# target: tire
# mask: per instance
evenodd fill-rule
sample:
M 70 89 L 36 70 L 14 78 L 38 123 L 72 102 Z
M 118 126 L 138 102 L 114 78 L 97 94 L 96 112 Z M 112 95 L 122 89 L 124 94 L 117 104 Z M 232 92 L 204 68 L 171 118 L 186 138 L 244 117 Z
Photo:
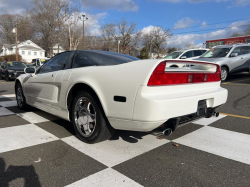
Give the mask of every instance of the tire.
M 5 81 L 9 81 L 8 73 L 6 71 L 5 76 Z
M 222 82 L 226 81 L 226 80 L 228 76 L 228 69 L 226 67 L 222 67 L 221 70 L 221 80 Z
M 16 98 L 18 107 L 23 110 L 28 108 L 28 104 L 26 102 L 25 96 L 24 96 L 22 87 L 20 83 L 17 83 L 16 90 Z
M 96 97 L 85 91 L 81 91 L 77 93 L 72 105 L 71 110 L 71 117 L 74 128 L 79 139 L 87 143 L 95 143 L 103 141 L 108 139 L 111 138 L 115 130 L 112 128 L 107 119 L 105 115 L 101 105 L 99 101 Z

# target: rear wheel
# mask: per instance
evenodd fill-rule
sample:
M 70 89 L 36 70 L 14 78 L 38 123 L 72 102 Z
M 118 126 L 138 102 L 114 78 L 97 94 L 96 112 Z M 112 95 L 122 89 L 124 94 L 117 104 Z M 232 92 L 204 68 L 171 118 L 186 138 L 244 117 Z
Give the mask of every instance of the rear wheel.
M 221 70 L 221 81 L 223 82 L 227 79 L 228 75 L 228 69 L 226 67 L 222 67 Z
M 7 71 L 5 74 L 5 81 L 9 81 L 9 77 Z
M 108 139 L 111 138 L 115 130 L 111 127 L 107 119 L 97 98 L 96 98 L 89 93 L 84 91 L 79 91 L 81 92 L 78 92 L 73 102 L 72 108 L 71 111 L 71 117 L 74 127 L 74 128 L 79 139 L 87 143 L 95 143 L 103 141 Z
M 22 87 L 20 83 L 17 83 L 16 90 L 16 96 L 17 104 L 20 109 L 26 109 L 28 106 L 26 102 L 26 100 L 23 93 Z

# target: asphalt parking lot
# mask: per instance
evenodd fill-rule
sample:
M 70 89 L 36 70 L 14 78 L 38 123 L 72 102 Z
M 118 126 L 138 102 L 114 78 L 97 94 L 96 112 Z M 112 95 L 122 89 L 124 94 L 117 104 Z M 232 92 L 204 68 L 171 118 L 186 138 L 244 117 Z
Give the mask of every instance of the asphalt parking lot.
M 231 75 L 226 83 L 222 83 L 222 87 L 228 89 L 229 95 L 227 103 L 218 110 L 222 114 L 217 118 L 203 119 L 179 128 L 175 133 L 161 140 L 152 134 L 123 131 L 117 131 L 110 140 L 92 145 L 85 144 L 77 139 L 70 123 L 40 110 L 33 108 L 27 111 L 21 111 L 16 106 L 13 81 L 7 82 L 0 79 L 0 186 L 246 186 L 250 187 L 250 84 L 250 75 L 246 73 Z

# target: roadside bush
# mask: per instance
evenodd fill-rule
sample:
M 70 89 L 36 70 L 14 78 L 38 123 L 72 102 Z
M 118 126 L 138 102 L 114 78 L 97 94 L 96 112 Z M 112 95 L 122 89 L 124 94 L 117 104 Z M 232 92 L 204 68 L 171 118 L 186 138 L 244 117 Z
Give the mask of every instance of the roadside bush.
M 10 55 L 7 55 L 0 57 L 0 59 L 2 62 L 5 61 L 16 61 L 16 55 L 14 54 Z M 18 61 L 22 61 L 22 56 L 20 55 L 18 55 Z

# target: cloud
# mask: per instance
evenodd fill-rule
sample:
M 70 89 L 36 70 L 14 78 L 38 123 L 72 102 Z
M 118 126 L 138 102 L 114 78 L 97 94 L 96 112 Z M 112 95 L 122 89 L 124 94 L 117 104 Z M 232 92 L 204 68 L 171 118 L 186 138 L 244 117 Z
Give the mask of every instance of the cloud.
M 124 12 L 131 11 L 138 11 L 139 7 L 133 0 L 85 0 L 85 3 L 87 6 L 94 7 L 101 9 L 107 9 L 105 10 L 112 9 L 118 9 L 116 10 Z
M 199 47 L 202 47 L 202 44 L 206 42 L 206 40 L 210 40 L 224 38 L 230 37 L 233 33 L 237 32 L 238 33 L 244 33 L 246 27 L 242 25 L 248 25 L 250 24 L 250 20 L 244 20 L 246 21 L 241 21 L 235 22 L 227 26 L 229 28 L 221 29 L 207 33 L 199 34 L 186 34 L 182 35 L 178 34 L 174 35 L 170 38 L 168 39 L 167 44 L 168 47 L 173 47 L 184 48 L 186 44 L 194 44 Z
M 31 7 L 30 0 L 0 0 L 0 14 L 16 14 L 21 13 Z
M 102 12 L 104 13 L 99 13 L 95 15 L 91 14 L 88 15 L 88 19 L 86 23 L 86 27 L 87 27 L 89 32 L 91 36 L 98 36 L 102 33 L 100 33 L 101 24 L 102 20 L 106 18 L 108 14 L 107 12 Z
M 203 28 L 207 27 L 207 25 L 206 21 L 203 21 L 201 25 L 202 29 Z
M 174 26 L 174 30 L 175 29 L 185 28 L 190 26 L 196 22 L 197 21 L 190 19 L 192 18 L 187 17 L 186 18 L 182 18 L 182 19 L 177 21 Z

